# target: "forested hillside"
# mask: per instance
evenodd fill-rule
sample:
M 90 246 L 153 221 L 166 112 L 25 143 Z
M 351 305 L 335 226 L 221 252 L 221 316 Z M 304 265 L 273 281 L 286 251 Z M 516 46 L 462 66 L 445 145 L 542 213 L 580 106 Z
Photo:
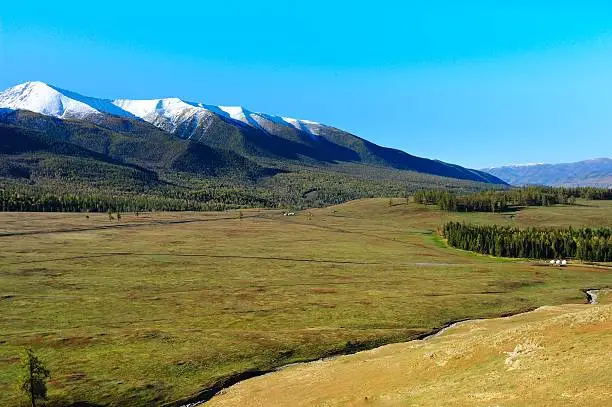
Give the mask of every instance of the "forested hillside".
M 0 116 L 0 211 L 82 211 L 217 210 L 244 207 L 282 207 L 296 209 L 342 203 L 348 200 L 371 197 L 403 197 L 421 189 L 447 189 L 466 193 L 489 188 L 489 184 L 398 169 L 391 166 L 329 160 L 318 159 L 280 158 L 270 155 L 257 155 L 249 143 L 245 144 L 245 154 L 195 141 L 178 138 L 148 123 L 107 115 L 96 123 L 80 120 L 65 120 L 25 111 L 4 111 Z M 228 136 L 227 142 L 232 146 L 232 137 L 255 137 L 251 129 L 238 130 L 221 120 L 217 125 L 226 130 L 217 134 Z

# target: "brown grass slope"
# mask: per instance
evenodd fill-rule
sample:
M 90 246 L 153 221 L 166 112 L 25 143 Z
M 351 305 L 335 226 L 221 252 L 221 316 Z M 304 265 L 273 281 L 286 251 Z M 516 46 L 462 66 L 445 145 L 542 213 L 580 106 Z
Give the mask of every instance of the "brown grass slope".
M 557 406 L 612 405 L 612 370 L 610 355 L 612 344 L 612 304 L 602 305 L 577 305 L 545 306 L 531 312 L 510 317 L 460 323 L 431 338 L 383 347 L 331 360 L 291 366 L 278 372 L 246 381 L 232 387 L 205 405 L 212 407 L 239 406 L 293 406 Z

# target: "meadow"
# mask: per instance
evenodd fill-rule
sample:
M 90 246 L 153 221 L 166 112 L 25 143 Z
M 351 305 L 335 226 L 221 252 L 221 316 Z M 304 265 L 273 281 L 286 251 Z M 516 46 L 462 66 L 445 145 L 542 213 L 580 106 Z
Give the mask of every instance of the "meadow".
M 85 402 L 91 405 L 149 406 L 187 399 L 230 375 L 251 370 L 265 371 L 278 366 L 417 338 L 452 321 L 494 317 L 534 309 L 540 306 L 585 302 L 584 288 L 612 287 L 612 272 L 606 267 L 574 264 L 566 268 L 554 268 L 526 259 L 511 260 L 473 254 L 447 247 L 434 231 L 447 220 L 527 226 L 612 226 L 612 201 L 578 201 L 578 205 L 529 208 L 507 213 L 451 213 L 398 199 L 367 199 L 330 207 L 303 211 L 292 217 L 275 210 L 250 210 L 203 213 L 198 212 L 126 214 L 111 222 L 106 214 L 0 213 L 0 405 L 19 406 L 23 401 L 15 390 L 21 350 L 31 346 L 51 370 L 49 406 Z

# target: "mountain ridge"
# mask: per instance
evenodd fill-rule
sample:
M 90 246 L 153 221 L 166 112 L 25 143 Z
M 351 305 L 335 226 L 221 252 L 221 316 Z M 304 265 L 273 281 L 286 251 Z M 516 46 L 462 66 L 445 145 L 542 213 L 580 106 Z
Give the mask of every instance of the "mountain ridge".
M 485 168 L 481 170 L 490 173 L 512 185 L 518 186 L 532 184 L 537 184 L 555 186 L 565 186 L 569 187 L 578 186 L 587 186 L 612 188 L 612 158 L 601 157 L 592 159 L 566 163 L 548 164 L 544 163 L 532 164 L 506 165 L 507 166 Z
M 417 157 L 403 151 L 380 146 L 340 129 L 313 121 L 253 112 L 241 106 L 217 106 L 194 102 L 188 102 L 178 98 L 166 98 L 142 100 L 122 99 L 99 99 L 86 96 L 35 80 L 14 86 L 0 93 L 0 108 L 30 111 L 59 119 L 88 121 L 115 130 L 125 131 L 130 128 L 142 127 L 138 122 L 147 123 L 176 137 L 200 143 L 216 149 L 229 150 L 258 162 L 273 160 L 297 163 L 328 163 L 351 162 L 387 167 L 485 183 L 504 184 L 502 180 L 483 172 L 440 161 Z
M 145 118 L 155 113 L 176 119 L 190 109 L 192 114 L 203 111 L 219 115 L 250 126 L 263 129 L 258 122 L 265 120 L 291 127 L 309 130 L 309 126 L 321 124 L 310 120 L 303 120 L 250 111 L 242 106 L 209 105 L 204 103 L 187 101 L 176 97 L 145 99 L 104 99 L 85 96 L 78 93 L 39 81 L 30 81 L 9 88 L 0 93 L 0 107 L 28 110 L 35 112 L 60 118 L 84 118 L 88 115 L 105 114 L 131 118 L 138 118 L 151 122 Z

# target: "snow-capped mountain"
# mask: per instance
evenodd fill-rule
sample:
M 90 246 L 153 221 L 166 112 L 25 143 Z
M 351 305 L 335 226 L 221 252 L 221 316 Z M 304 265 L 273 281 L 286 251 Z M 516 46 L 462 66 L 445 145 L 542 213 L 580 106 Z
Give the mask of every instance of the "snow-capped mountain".
M 27 82 L 8 89 L 0 93 L 0 107 L 3 108 L 27 110 L 46 115 L 66 119 L 71 118 L 84 119 L 101 114 L 110 114 L 122 116 L 132 116 L 132 115 L 113 104 L 112 101 L 87 97 L 51 86 L 41 82 Z
M 0 123 L 22 126 L 39 131 L 56 134 L 63 125 L 61 132 L 67 140 L 73 132 L 65 127 L 79 125 L 73 121 L 85 121 L 100 127 L 103 131 L 91 131 L 81 124 L 77 134 L 88 134 L 86 149 L 92 143 L 104 146 L 104 139 L 96 139 L 95 135 L 107 130 L 133 135 L 144 135 L 162 130 L 165 135 L 192 141 L 211 148 L 230 152 L 265 165 L 288 161 L 294 164 L 306 162 L 311 165 L 346 163 L 392 168 L 473 181 L 504 184 L 501 180 L 486 173 L 439 161 L 414 156 L 402 151 L 377 145 L 343 130 L 315 122 L 250 111 L 240 106 L 218 106 L 186 101 L 178 98 L 165 98 L 145 100 L 118 99 L 112 100 L 89 97 L 40 82 L 27 82 L 0 92 Z M 61 124 L 35 117 L 40 115 L 62 119 L 70 123 Z M 122 148 L 133 152 L 135 148 L 134 141 L 127 142 Z M 3 111 L 13 112 L 7 115 Z
M 118 99 L 114 100 L 99 99 L 85 96 L 36 81 L 21 84 L 0 92 L 0 108 L 27 110 L 45 115 L 66 119 L 79 119 L 96 121 L 100 115 L 108 114 L 121 117 L 142 119 L 166 131 L 173 133 L 181 131 L 178 135 L 184 138 L 191 138 L 196 128 L 205 131 L 214 115 L 267 132 L 275 132 L 275 126 L 282 126 L 302 131 L 311 135 L 318 135 L 322 125 L 315 122 L 252 112 L 240 106 L 217 106 L 184 101 L 178 98 L 168 98 L 145 100 Z

